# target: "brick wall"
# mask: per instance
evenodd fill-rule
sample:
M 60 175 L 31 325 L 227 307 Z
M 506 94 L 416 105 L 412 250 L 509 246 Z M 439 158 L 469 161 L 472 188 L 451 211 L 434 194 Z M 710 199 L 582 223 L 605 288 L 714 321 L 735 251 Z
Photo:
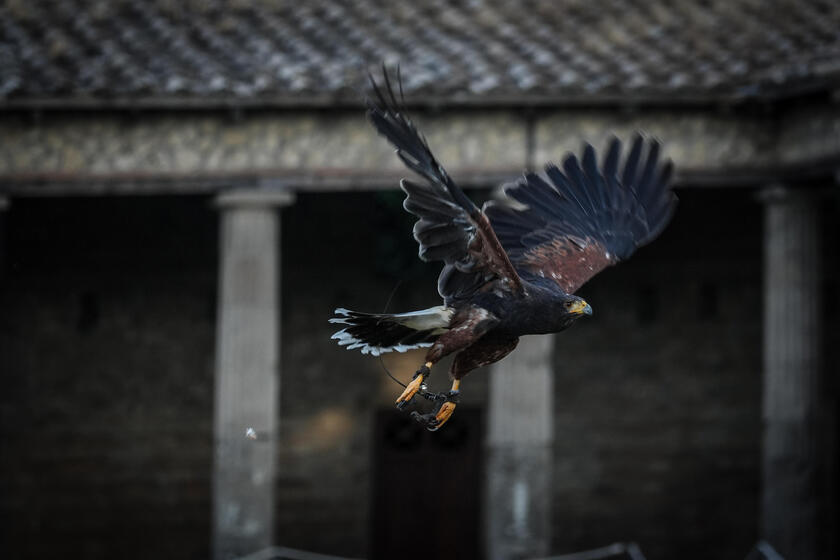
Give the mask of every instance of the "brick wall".
M 662 238 L 620 267 L 604 273 L 579 292 L 594 306 L 594 317 L 558 337 L 557 349 L 554 540 L 557 550 L 571 551 L 616 541 L 637 540 L 648 558 L 743 558 L 758 536 L 757 520 L 760 476 L 761 324 L 761 206 L 747 193 L 700 192 L 684 192 L 676 218 Z
M 0 555 L 9 558 L 77 557 L 82 558 L 208 558 L 209 524 L 215 272 L 215 216 L 203 200 L 151 199 L 15 200 L 6 220 L 8 251 L 0 295 L 0 380 L 0 532 Z

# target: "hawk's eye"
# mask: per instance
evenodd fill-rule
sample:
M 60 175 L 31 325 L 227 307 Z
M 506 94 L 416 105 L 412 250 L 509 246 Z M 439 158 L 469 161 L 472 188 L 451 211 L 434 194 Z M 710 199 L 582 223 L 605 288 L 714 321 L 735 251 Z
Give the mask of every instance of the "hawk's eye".
M 565 308 L 570 309 L 572 305 L 572 303 L 571 301 L 567 301 L 564 303 L 565 307 Z

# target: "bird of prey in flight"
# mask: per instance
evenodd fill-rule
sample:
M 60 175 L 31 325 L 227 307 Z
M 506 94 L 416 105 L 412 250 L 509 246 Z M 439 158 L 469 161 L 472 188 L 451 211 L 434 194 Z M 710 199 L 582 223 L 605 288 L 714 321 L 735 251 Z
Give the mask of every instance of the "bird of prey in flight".
M 405 209 L 419 218 L 413 229 L 422 261 L 444 261 L 437 288 L 444 304 L 427 309 L 397 314 L 364 313 L 338 308 L 331 322 L 345 326 L 331 337 L 341 345 L 372 355 L 423 347 L 428 349 L 424 362 L 395 403 L 403 410 L 418 393 L 435 403 L 430 414 L 411 413 L 430 430 L 438 430 L 451 416 L 459 400 L 461 379 L 473 369 L 496 362 L 515 349 L 521 335 L 554 333 L 564 330 L 582 316 L 593 314 L 590 305 L 574 293 L 588 280 L 608 266 L 624 260 L 659 235 L 671 219 L 677 202 L 671 189 L 672 163 L 659 164 L 659 143 L 636 135 L 626 157 L 621 158 L 621 143 L 613 137 L 599 167 L 593 146 L 585 145 L 581 159 L 567 154 L 561 168 L 549 163 L 542 174 L 529 173 L 505 188 L 506 200 L 491 201 L 478 208 L 453 181 L 436 158 L 395 95 L 386 71 L 381 87 L 371 78 L 373 94 L 368 100 L 367 116 L 378 132 L 392 144 L 403 163 L 423 180 L 401 180 Z M 456 353 L 450 369 L 451 391 L 441 393 L 428 392 L 426 383 L 435 364 L 451 353 Z

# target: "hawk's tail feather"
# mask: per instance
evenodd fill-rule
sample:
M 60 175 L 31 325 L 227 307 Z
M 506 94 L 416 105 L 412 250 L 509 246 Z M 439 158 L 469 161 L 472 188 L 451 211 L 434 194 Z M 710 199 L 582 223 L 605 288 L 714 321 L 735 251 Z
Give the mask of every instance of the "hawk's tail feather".
M 330 318 L 330 323 L 347 325 L 343 329 L 333 334 L 332 339 L 338 340 L 338 344 L 351 349 L 359 349 L 362 353 L 377 356 L 382 353 L 394 351 L 401 352 L 411 349 L 431 346 L 440 335 L 447 331 L 454 310 L 443 305 L 423 310 L 398 314 L 374 314 L 358 312 L 340 308 L 335 310 L 336 317 Z

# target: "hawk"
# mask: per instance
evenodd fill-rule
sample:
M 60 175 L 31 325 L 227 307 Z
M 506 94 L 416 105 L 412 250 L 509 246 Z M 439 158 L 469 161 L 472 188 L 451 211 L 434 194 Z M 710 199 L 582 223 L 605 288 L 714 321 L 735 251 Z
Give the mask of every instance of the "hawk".
M 373 95 L 368 100 L 367 116 L 375 129 L 393 145 L 400 160 L 423 180 L 401 180 L 401 187 L 405 194 L 404 208 L 418 218 L 413 230 L 422 261 L 443 261 L 437 287 L 444 304 L 427 309 L 395 314 L 364 313 L 338 308 L 330 322 L 345 325 L 331 337 L 343 346 L 376 356 L 386 352 L 428 347 L 424 361 L 395 403 L 403 410 L 418 393 L 435 403 L 432 413 L 412 415 L 430 430 L 437 430 L 450 418 L 459 400 L 461 379 L 473 369 L 496 362 L 514 350 L 521 335 L 554 333 L 567 329 L 581 317 L 592 314 L 592 307 L 574 292 L 600 271 L 627 258 L 662 232 L 674 213 L 676 200 L 670 184 L 673 168 L 671 162 L 659 163 L 660 143 L 637 134 L 626 157 L 621 157 L 621 142 L 613 137 L 599 166 L 594 148 L 585 143 L 581 158 L 568 154 L 560 167 L 548 163 L 542 175 L 530 172 L 503 189 L 507 198 L 477 207 L 447 174 L 397 99 L 386 71 L 381 88 L 371 76 Z M 435 364 L 453 352 L 450 392 L 429 393 L 426 383 Z

